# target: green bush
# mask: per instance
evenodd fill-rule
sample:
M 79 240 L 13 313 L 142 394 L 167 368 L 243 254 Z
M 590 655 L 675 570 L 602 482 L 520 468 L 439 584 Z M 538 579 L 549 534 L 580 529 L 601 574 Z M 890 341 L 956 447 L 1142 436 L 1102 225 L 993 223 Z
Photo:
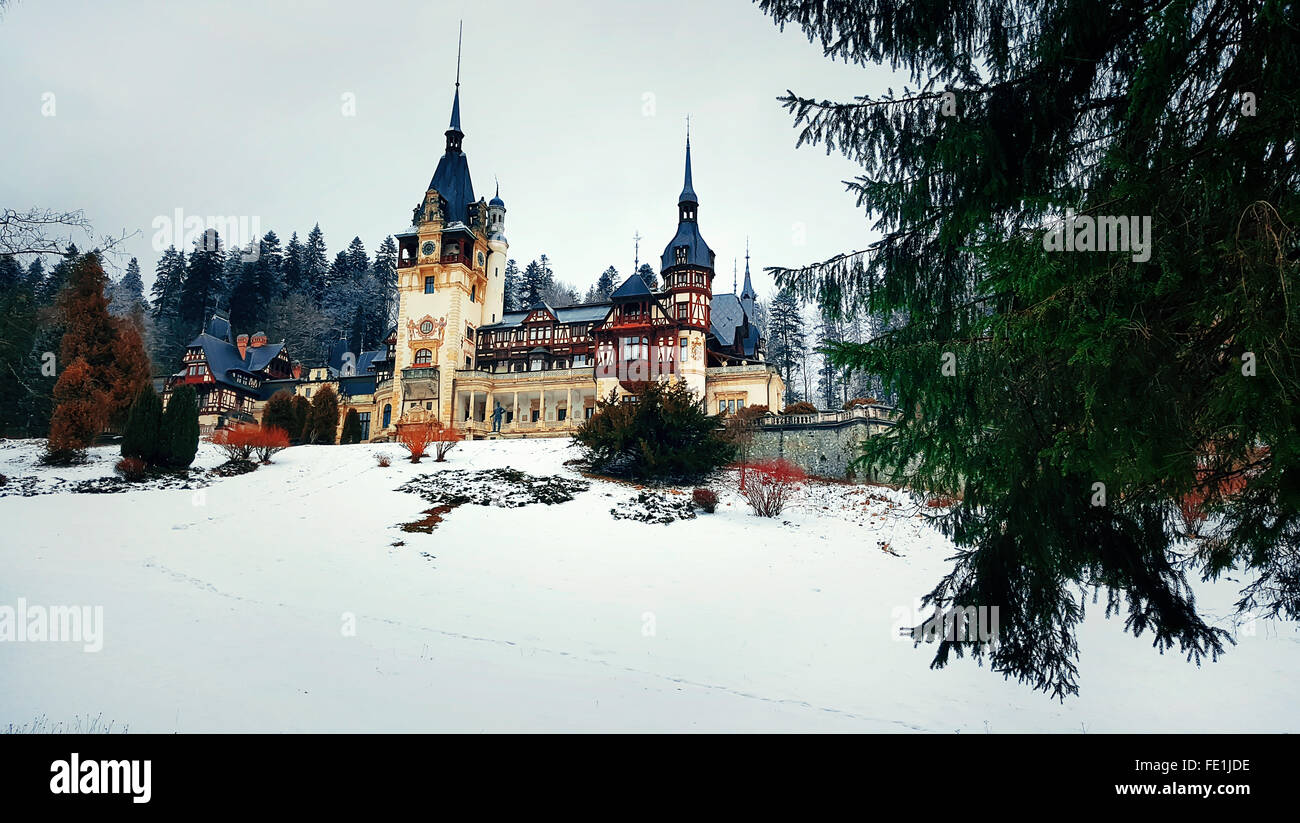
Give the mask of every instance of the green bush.
M 684 383 L 651 381 L 640 385 L 628 402 L 619 401 L 616 391 L 597 403 L 595 414 L 575 432 L 574 440 L 584 451 L 593 469 L 608 474 L 658 482 L 696 482 L 730 462 L 735 454 L 735 447 L 721 431 L 721 416 L 707 414 L 700 398 Z
M 293 442 L 298 443 L 309 443 L 311 433 L 308 427 L 311 416 L 311 404 L 304 396 L 296 395 L 292 399 L 292 405 L 293 419 L 291 428 L 287 429 Z
M 161 398 L 154 390 L 152 385 L 146 384 L 141 390 L 130 408 L 123 434 L 121 445 L 121 457 L 138 460 L 148 465 L 161 465 L 165 463 L 168 451 L 161 439 L 161 428 L 163 409 Z
M 331 387 L 327 385 L 321 388 L 312 399 L 308 423 L 308 430 L 301 439 L 305 442 L 331 445 L 335 443 L 338 430 L 339 407 L 337 395 Z
M 268 401 L 263 411 L 261 424 L 264 429 L 277 428 L 286 432 L 291 439 L 296 439 L 302 427 L 297 424 L 294 408 L 294 394 L 286 389 L 280 389 L 274 393 Z
M 161 462 L 172 468 L 186 468 L 192 463 L 197 452 L 199 435 L 197 395 L 191 386 L 181 386 L 173 391 L 161 418 L 159 442 L 162 453 Z
M 345 416 L 339 442 L 344 445 L 361 443 L 362 433 L 359 416 L 355 408 L 349 408 Z

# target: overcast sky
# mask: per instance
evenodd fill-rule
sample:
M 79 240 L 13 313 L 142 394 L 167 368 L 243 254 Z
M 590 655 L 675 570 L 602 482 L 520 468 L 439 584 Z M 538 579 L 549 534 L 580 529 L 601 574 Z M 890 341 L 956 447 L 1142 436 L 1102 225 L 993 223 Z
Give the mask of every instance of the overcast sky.
M 796 265 L 865 246 L 872 237 L 867 220 L 841 183 L 857 171 L 846 159 L 809 145 L 797 150 L 792 118 L 774 99 L 785 91 L 839 100 L 903 85 L 887 71 L 831 63 L 797 30 L 780 31 L 757 7 L 741 0 L 661 0 L 657 2 L 540 2 L 533 0 L 311 2 L 18 0 L 0 21 L 0 206 L 84 209 L 99 233 L 140 231 L 125 251 L 139 258 L 149 284 L 156 260 L 154 219 L 160 215 L 253 216 L 284 240 L 320 221 L 331 256 L 357 234 L 372 254 L 383 237 L 406 227 L 442 153 L 453 93 L 458 20 L 465 20 L 461 78 L 462 124 L 476 194 L 489 198 L 499 178 L 511 255 L 522 263 L 547 252 L 557 276 L 584 289 L 611 263 L 627 276 L 633 263 L 633 233 L 642 234 L 641 259 L 654 263 L 674 232 L 688 113 L 702 233 L 717 255 L 718 291 L 728 291 L 733 257 L 742 260 L 749 235 L 755 274 L 768 265 Z M 766 296 L 773 282 L 760 274 L 755 285 Z M 355 101 L 355 116 L 345 116 L 345 94 Z

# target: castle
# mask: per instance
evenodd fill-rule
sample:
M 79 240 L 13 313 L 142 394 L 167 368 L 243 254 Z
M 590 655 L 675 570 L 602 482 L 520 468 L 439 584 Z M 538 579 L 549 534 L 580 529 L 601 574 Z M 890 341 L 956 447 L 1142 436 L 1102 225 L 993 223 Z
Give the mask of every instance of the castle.
M 327 383 L 340 395 L 341 412 L 354 407 L 362 418 L 364 440 L 393 439 L 398 423 L 434 420 L 457 428 L 467 437 L 567 436 L 593 413 L 598 398 L 631 398 L 639 382 L 656 379 L 683 379 L 704 401 L 709 412 L 731 413 L 750 404 L 778 408 L 785 387 L 776 369 L 765 362 L 765 339 L 755 320 L 755 300 L 747 256 L 742 293 L 714 295 L 715 255 L 700 234 L 688 136 L 683 189 L 679 197 L 677 231 L 660 256 L 661 290 L 651 291 L 635 272 L 602 303 L 563 307 L 538 302 L 522 311 L 505 311 L 506 207 L 498 192 L 489 202 L 475 197 L 463 141 L 458 82 L 444 152 L 407 229 L 397 233 L 399 317 L 380 351 L 349 353 L 343 340 L 330 351 L 326 363 L 303 371 L 213 376 L 212 363 L 201 380 L 233 381 L 247 390 L 235 414 L 219 405 L 201 408 L 207 426 L 256 415 L 273 392 L 285 388 L 307 397 Z M 201 373 L 210 351 L 242 368 L 245 350 L 230 339 L 229 323 L 217 316 L 207 334 L 190 346 L 186 370 Z M 185 370 L 172 380 L 195 381 Z M 225 358 L 226 346 L 237 352 Z

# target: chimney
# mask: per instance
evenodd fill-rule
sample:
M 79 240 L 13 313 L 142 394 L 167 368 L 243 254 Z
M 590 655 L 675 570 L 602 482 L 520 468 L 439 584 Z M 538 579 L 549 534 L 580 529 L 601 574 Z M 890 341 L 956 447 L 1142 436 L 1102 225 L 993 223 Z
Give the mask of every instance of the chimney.
M 246 334 L 242 334 L 237 336 L 237 347 L 241 361 L 245 358 L 249 340 L 249 336 Z
M 254 348 L 259 348 L 265 346 L 267 342 L 267 337 L 264 332 L 261 331 L 254 333 L 251 339 L 251 346 Z

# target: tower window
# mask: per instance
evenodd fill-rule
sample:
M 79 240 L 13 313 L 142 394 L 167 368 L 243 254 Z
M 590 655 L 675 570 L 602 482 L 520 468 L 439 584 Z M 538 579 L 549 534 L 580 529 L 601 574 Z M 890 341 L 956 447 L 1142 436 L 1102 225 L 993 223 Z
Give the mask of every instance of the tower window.
M 435 293 L 435 277 L 429 276 L 424 279 L 424 293 L 429 294 Z
M 683 264 L 687 262 L 687 258 L 688 248 L 685 246 L 679 246 L 675 248 L 675 262 L 678 264 Z
M 470 294 L 471 302 L 476 302 L 476 285 L 472 285 Z
M 416 352 L 414 361 L 417 366 L 431 364 L 432 360 L 432 352 L 428 349 L 421 349 Z

